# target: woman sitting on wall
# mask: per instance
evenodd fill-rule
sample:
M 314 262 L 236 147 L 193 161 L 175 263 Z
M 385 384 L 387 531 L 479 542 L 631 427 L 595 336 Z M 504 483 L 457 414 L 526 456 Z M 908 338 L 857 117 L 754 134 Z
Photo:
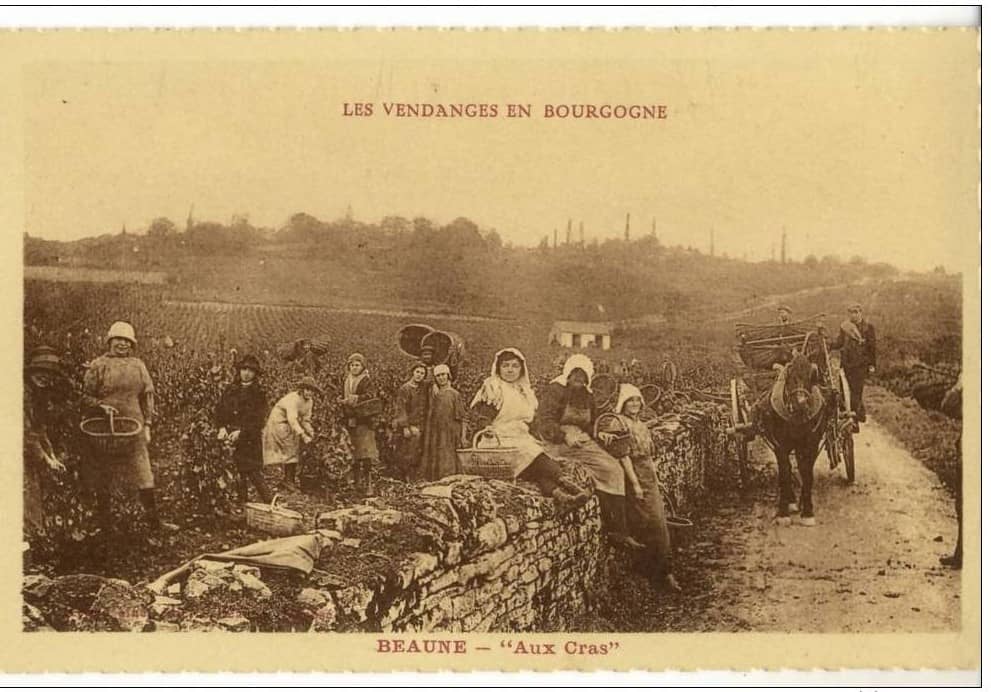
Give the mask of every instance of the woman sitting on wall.
M 562 512 L 566 512 L 581 506 L 590 498 L 590 494 L 562 476 L 562 468 L 555 460 L 546 454 L 542 445 L 530 434 L 529 427 L 537 408 L 537 400 L 531 385 L 525 358 L 516 348 L 505 348 L 496 353 L 489 376 L 475 395 L 470 406 L 488 422 L 487 428 L 498 437 L 501 446 L 517 449 L 515 476 L 522 480 L 535 483 L 544 496 L 553 497 Z
M 535 425 L 538 436 L 544 440 L 549 455 L 573 460 L 586 468 L 594 480 L 602 511 L 604 527 L 613 541 L 620 545 L 632 548 L 644 548 L 643 544 L 630 535 L 627 520 L 625 502 L 625 484 L 627 477 L 636 488 L 636 477 L 628 458 L 621 461 L 614 458 L 598 445 L 591 437 L 594 419 L 594 403 L 590 383 L 594 372 L 592 361 L 584 354 L 572 354 L 565 363 L 562 374 L 549 384 L 540 402 Z

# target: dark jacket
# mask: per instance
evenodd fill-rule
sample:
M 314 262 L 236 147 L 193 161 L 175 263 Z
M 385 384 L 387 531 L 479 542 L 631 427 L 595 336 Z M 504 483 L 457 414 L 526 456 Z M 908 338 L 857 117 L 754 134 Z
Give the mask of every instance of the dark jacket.
M 874 326 L 865 320 L 857 326 L 864 342 L 859 342 L 841 329 L 837 337 L 831 344 L 832 348 L 839 349 L 841 365 L 845 370 L 856 369 L 865 369 L 872 366 L 876 368 L 876 335 Z
M 262 468 L 262 447 L 261 436 L 267 417 L 269 408 L 266 393 L 256 381 L 247 386 L 235 381 L 224 392 L 214 414 L 218 426 L 227 428 L 229 432 L 240 429 L 240 435 L 235 445 L 234 457 L 239 469 L 246 470 Z
M 414 384 L 411 380 L 402 384 L 397 391 L 395 401 L 395 413 L 394 424 L 396 428 L 401 429 L 411 426 L 415 426 L 422 429 L 426 421 L 430 390 L 424 383 Z
M 559 443 L 564 442 L 564 434 L 561 425 L 575 425 L 591 435 L 594 421 L 594 403 L 591 393 L 584 389 L 577 393 L 570 392 L 564 385 L 552 382 L 545 389 L 540 398 L 533 425 L 535 435 L 546 442 Z

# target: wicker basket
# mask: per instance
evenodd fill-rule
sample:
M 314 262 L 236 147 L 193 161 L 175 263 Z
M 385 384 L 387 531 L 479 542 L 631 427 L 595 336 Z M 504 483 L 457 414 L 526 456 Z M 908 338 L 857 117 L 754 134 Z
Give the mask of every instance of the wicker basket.
M 457 450 L 461 473 L 480 476 L 491 479 L 514 480 L 519 450 L 514 447 L 503 447 L 497 434 L 490 429 L 486 428 L 475 434 L 471 448 Z M 480 446 L 479 441 L 484 438 L 495 439 L 495 446 Z
M 367 419 L 381 415 L 384 409 L 382 400 L 379 398 L 369 398 L 358 402 L 353 407 L 354 415 L 359 418 Z
M 118 454 L 128 451 L 138 440 L 144 428 L 143 423 L 133 418 L 109 413 L 105 416 L 95 417 L 83 419 L 80 424 L 80 430 L 94 445 L 105 453 Z
M 641 394 L 643 399 L 643 403 L 646 408 L 653 408 L 660 400 L 662 393 L 661 388 L 654 384 L 646 384 L 640 388 Z
M 602 445 L 610 455 L 619 458 L 629 455 L 632 447 L 632 437 L 626 424 L 619 415 L 612 413 L 604 413 L 595 420 L 593 438 Z M 609 433 L 616 437 L 608 444 L 603 443 L 600 437 L 600 433 Z
M 602 373 L 593 375 L 590 384 L 593 394 L 593 399 L 597 410 L 602 411 L 611 408 L 615 403 L 619 388 L 619 382 L 612 374 Z
M 270 504 L 258 503 L 245 503 L 245 517 L 247 526 L 276 536 L 289 536 L 302 533 L 304 529 L 304 519 L 301 513 L 288 509 L 277 507 L 276 503 L 279 496 L 275 495 Z

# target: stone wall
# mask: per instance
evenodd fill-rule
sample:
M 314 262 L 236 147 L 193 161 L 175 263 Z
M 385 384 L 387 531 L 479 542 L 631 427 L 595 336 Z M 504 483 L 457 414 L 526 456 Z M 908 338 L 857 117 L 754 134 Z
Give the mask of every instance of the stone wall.
M 532 487 L 458 476 L 416 489 L 428 502 L 431 517 L 442 517 L 448 537 L 437 544 L 433 552 L 415 552 L 398 561 L 395 575 L 350 586 L 332 594 L 327 606 L 316 616 L 312 627 L 317 630 L 360 629 L 390 631 L 549 631 L 567 629 L 573 621 L 594 611 L 596 594 L 609 551 L 603 543 L 598 502 L 594 498 L 575 513 L 556 517 L 551 500 L 540 497 Z M 654 428 L 659 481 L 679 508 L 690 507 L 707 489 L 707 479 L 735 478 L 736 470 L 719 408 L 712 407 L 672 416 Z M 383 532 L 400 520 L 394 516 L 383 521 L 383 510 L 360 505 L 323 516 L 321 524 L 344 535 L 361 534 L 360 526 L 378 525 Z M 590 481 L 581 469 L 568 468 L 584 484 Z
M 562 514 L 531 485 L 455 475 L 436 483 L 411 486 L 397 483 L 366 503 L 320 514 L 313 570 L 308 576 L 215 561 L 203 561 L 151 602 L 143 602 L 114 579 L 113 590 L 128 592 L 126 617 L 94 617 L 90 611 L 80 629 L 233 630 L 309 629 L 315 631 L 564 631 L 596 610 L 596 598 L 604 582 L 605 564 L 615 557 L 603 542 L 599 506 L 595 497 L 573 512 Z M 720 411 L 713 408 L 667 417 L 654 428 L 659 480 L 682 512 L 721 478 L 735 475 Z M 76 615 L 59 612 L 61 583 L 25 582 L 26 629 L 75 629 Z M 582 469 L 565 463 L 565 474 L 589 489 L 592 481 Z M 87 603 L 98 604 L 105 583 L 88 585 Z

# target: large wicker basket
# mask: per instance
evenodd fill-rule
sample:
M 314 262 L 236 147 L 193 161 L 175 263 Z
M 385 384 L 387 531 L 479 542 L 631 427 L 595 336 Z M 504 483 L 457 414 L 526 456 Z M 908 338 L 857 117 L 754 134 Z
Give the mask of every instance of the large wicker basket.
M 113 454 L 120 454 L 126 452 L 134 446 L 144 428 L 143 424 L 136 419 L 111 413 L 104 416 L 86 418 L 81 421 L 80 430 L 96 447 L 106 453 Z
M 245 516 L 246 524 L 250 527 L 277 536 L 290 536 L 304 532 L 304 519 L 302 514 L 293 510 L 277 507 L 276 503 L 279 496 L 275 495 L 270 504 L 258 503 L 245 503 Z
M 365 419 L 379 416 L 383 413 L 384 407 L 381 398 L 369 398 L 358 402 L 353 406 L 354 416 Z
M 461 473 L 480 476 L 492 479 L 511 480 L 515 479 L 519 449 L 515 447 L 503 447 L 497 433 L 487 428 L 479 431 L 474 437 L 471 448 L 457 450 Z M 494 440 L 495 444 L 491 446 L 480 446 L 479 442 L 483 439 Z

